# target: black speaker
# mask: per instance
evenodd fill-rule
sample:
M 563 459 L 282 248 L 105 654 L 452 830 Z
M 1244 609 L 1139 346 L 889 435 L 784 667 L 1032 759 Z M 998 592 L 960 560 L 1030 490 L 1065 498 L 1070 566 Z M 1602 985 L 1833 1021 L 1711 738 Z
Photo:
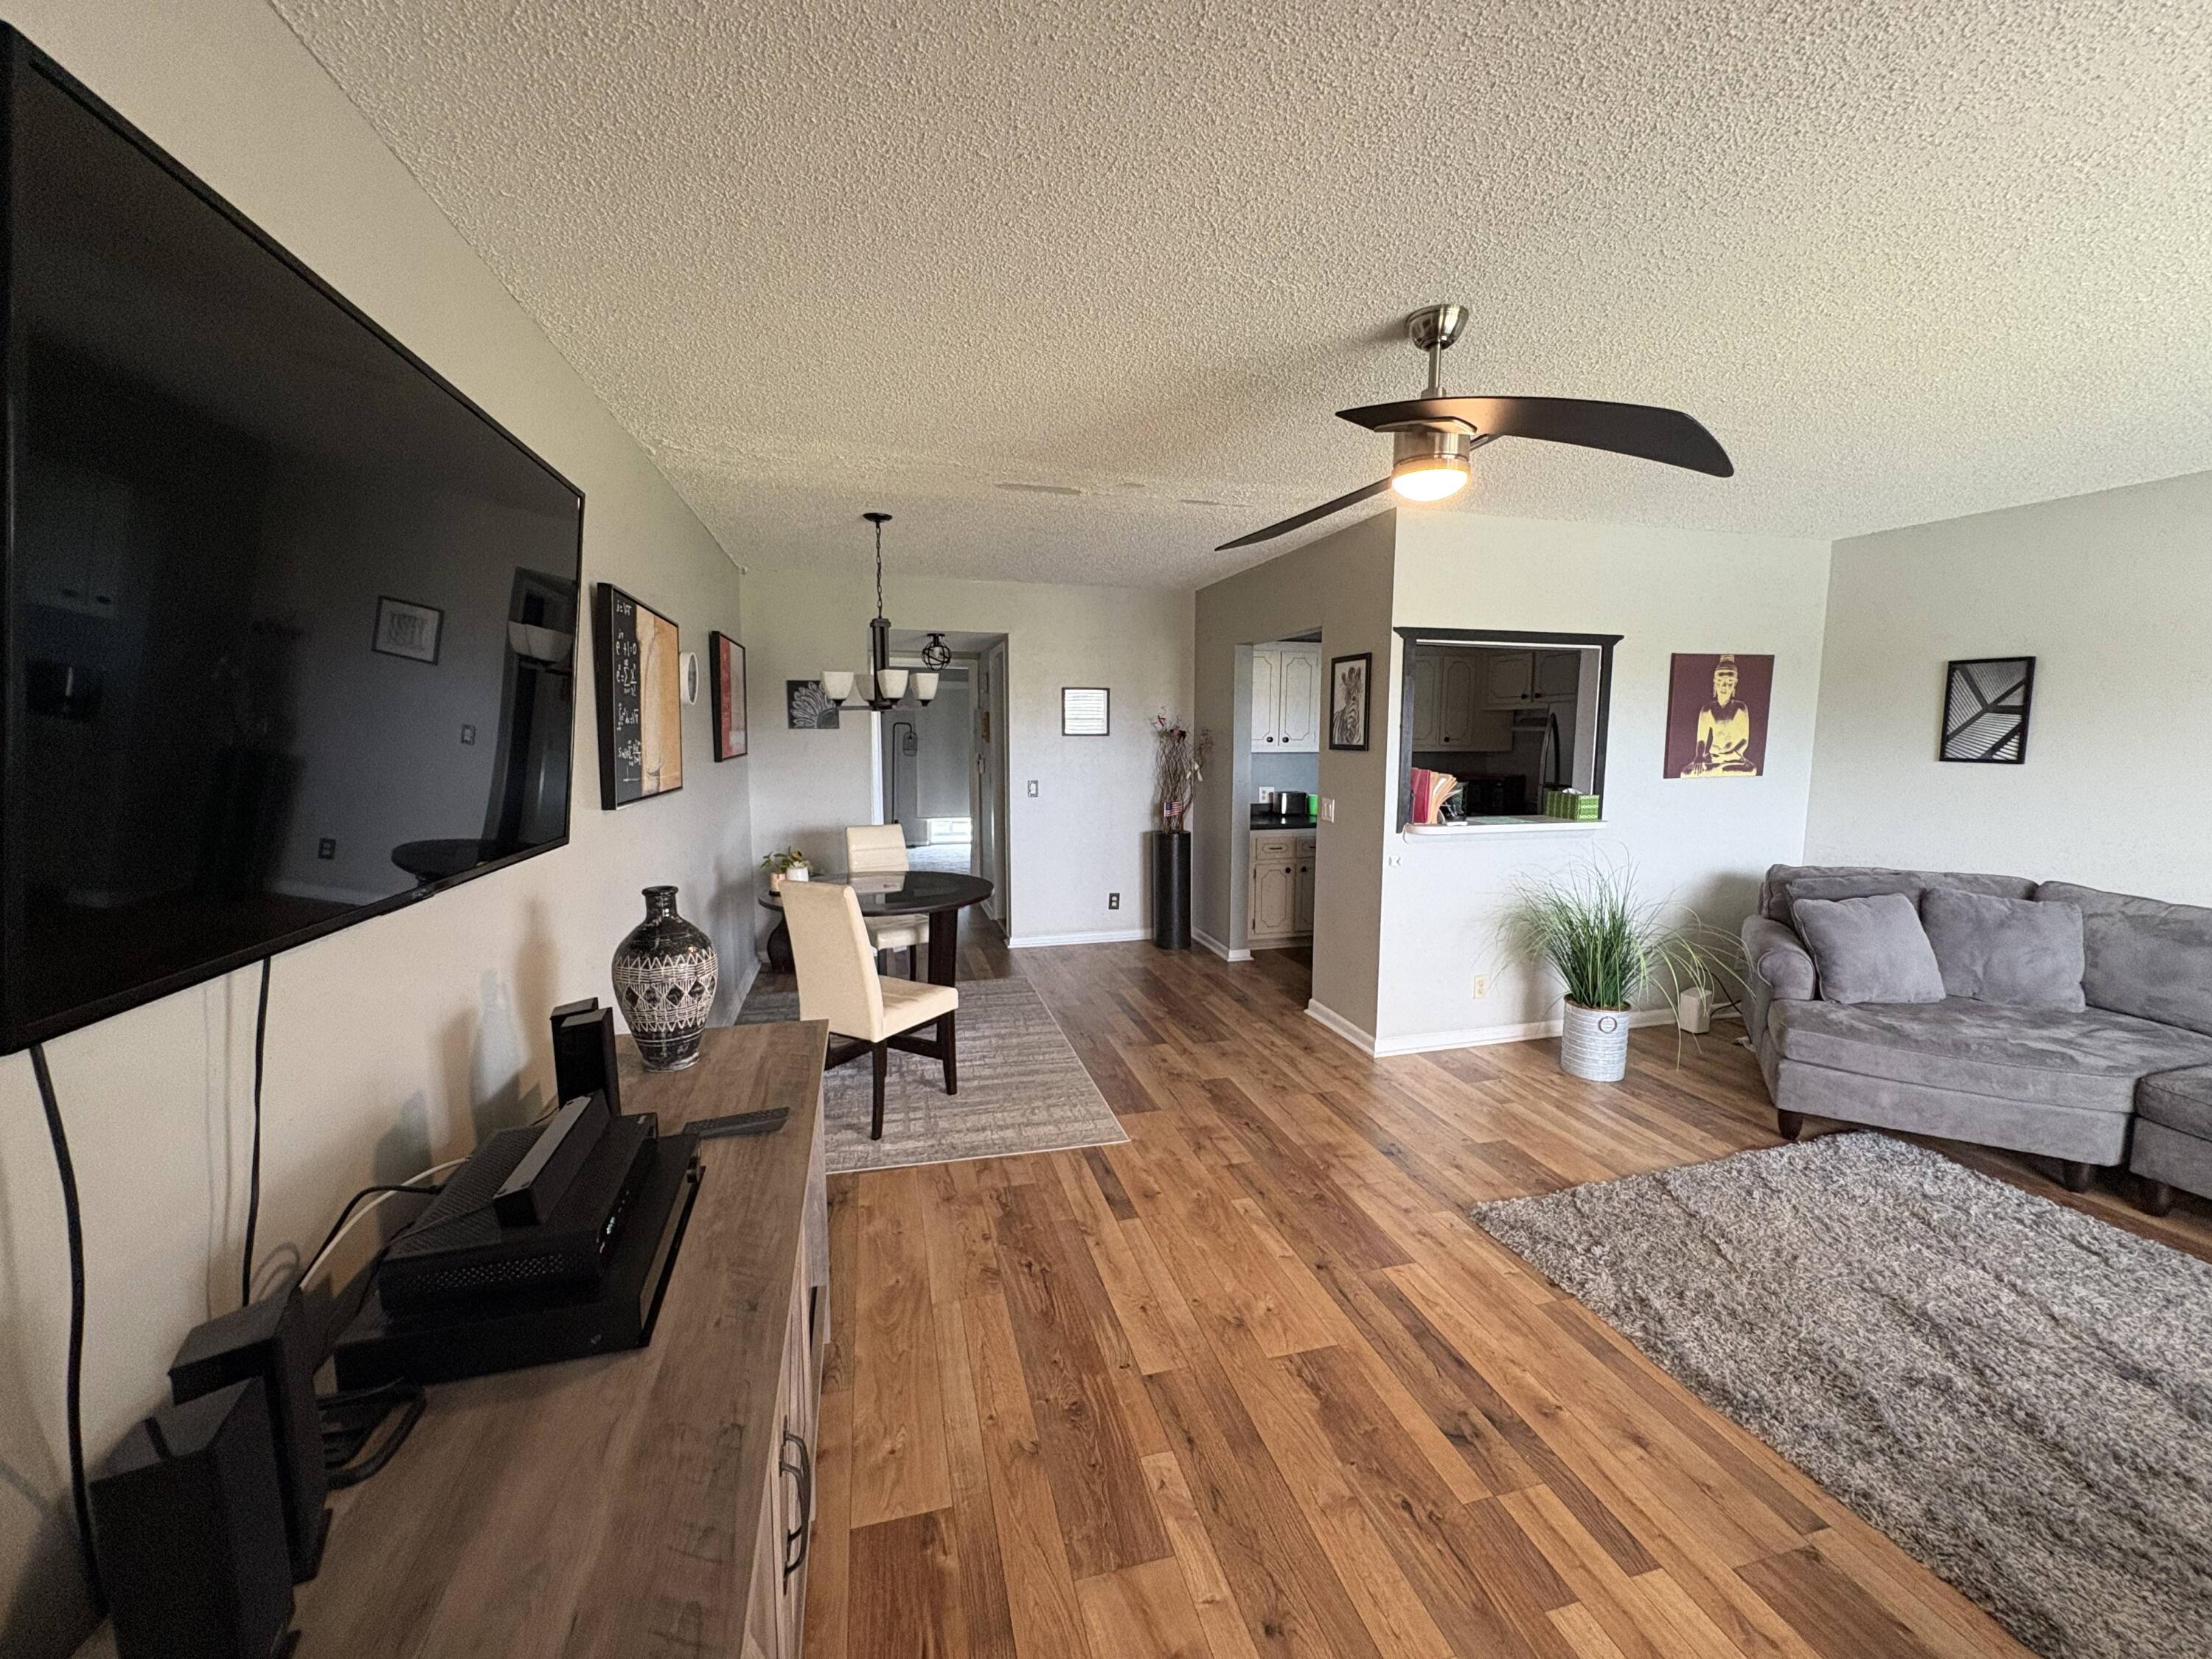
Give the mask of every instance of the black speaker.
M 622 1116 L 613 1010 L 600 1007 L 595 998 L 556 1007 L 550 1016 L 558 1101 L 564 1103 L 580 1096 L 604 1092 L 609 1117 Z
M 292 1577 L 269 1417 L 261 1382 L 250 1379 L 154 1413 L 129 1431 L 88 1488 L 97 1547 L 118 1659 L 266 1659 L 291 1652 Z
M 196 1328 L 185 1339 L 168 1369 L 173 1401 L 179 1406 L 250 1377 L 264 1384 L 294 1583 L 307 1582 L 318 1570 L 330 1517 L 324 1506 L 327 1491 L 320 1424 L 313 1381 L 319 1362 L 299 1291 L 291 1287 Z

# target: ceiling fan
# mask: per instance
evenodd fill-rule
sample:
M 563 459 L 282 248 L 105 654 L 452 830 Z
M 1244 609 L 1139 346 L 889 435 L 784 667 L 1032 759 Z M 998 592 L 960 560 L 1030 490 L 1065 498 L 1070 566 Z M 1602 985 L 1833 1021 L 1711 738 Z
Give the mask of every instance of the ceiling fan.
M 1408 501 L 1433 501 L 1447 497 L 1468 483 L 1471 453 L 1500 437 L 1529 438 L 1601 449 L 1725 477 L 1734 475 L 1733 465 L 1723 448 L 1696 419 L 1678 410 L 1647 405 L 1562 398 L 1446 395 L 1441 382 L 1441 356 L 1463 332 L 1468 311 L 1460 304 L 1440 303 L 1412 313 L 1406 321 L 1408 337 L 1428 358 L 1427 384 L 1419 398 L 1339 411 L 1340 418 L 1393 438 L 1394 460 L 1389 476 L 1217 548 L 1223 552 L 1279 537 L 1391 489 Z

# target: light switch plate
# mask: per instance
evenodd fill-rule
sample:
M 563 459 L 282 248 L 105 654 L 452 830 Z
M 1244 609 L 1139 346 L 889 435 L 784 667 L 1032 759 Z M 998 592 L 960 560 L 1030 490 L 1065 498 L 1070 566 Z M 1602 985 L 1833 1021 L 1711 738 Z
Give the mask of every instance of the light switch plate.
M 1319 799 L 1318 813 L 1318 820 L 1322 822 L 1332 823 L 1335 822 L 1335 803 L 1333 798 L 1322 797 Z
M 1026 794 L 1032 799 L 1039 796 L 1039 781 L 1036 780 L 1028 780 L 1026 786 Z

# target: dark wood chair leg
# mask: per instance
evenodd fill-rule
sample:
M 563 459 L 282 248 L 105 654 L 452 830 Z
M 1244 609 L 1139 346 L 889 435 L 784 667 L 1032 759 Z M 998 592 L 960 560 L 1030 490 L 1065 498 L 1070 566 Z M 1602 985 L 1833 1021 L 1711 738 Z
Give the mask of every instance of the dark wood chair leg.
M 887 1074 L 888 1050 L 885 1044 L 878 1042 L 872 1045 L 872 1115 L 871 1139 L 880 1140 L 883 1133 L 885 1089 Z
M 2085 1162 L 2061 1161 L 2061 1181 L 2067 1190 L 2077 1194 L 2087 1192 L 2094 1182 L 2096 1166 Z
M 2144 1211 L 2153 1216 L 2164 1216 L 2171 1211 L 2176 1200 L 2177 1190 L 2172 1185 L 2150 1177 L 2138 1176 L 2138 1203 Z
M 945 1092 L 949 1096 L 957 1095 L 957 1088 L 956 1048 L 956 1032 L 957 1013 L 947 1013 L 937 1021 L 938 1041 L 941 1048 Z
M 1797 1112 L 1777 1110 L 1778 1133 L 1786 1141 L 1796 1142 L 1801 1138 L 1804 1126 L 1804 1116 Z

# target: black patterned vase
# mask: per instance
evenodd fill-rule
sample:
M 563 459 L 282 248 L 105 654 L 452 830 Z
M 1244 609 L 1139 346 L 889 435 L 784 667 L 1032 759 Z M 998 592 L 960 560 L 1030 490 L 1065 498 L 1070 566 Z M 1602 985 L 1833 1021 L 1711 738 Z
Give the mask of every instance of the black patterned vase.
M 709 936 L 678 915 L 675 886 L 663 885 L 642 889 L 647 908 L 646 919 L 622 941 L 612 959 L 612 976 L 616 997 L 647 1071 L 684 1069 L 696 1061 L 720 982 L 717 955 Z

